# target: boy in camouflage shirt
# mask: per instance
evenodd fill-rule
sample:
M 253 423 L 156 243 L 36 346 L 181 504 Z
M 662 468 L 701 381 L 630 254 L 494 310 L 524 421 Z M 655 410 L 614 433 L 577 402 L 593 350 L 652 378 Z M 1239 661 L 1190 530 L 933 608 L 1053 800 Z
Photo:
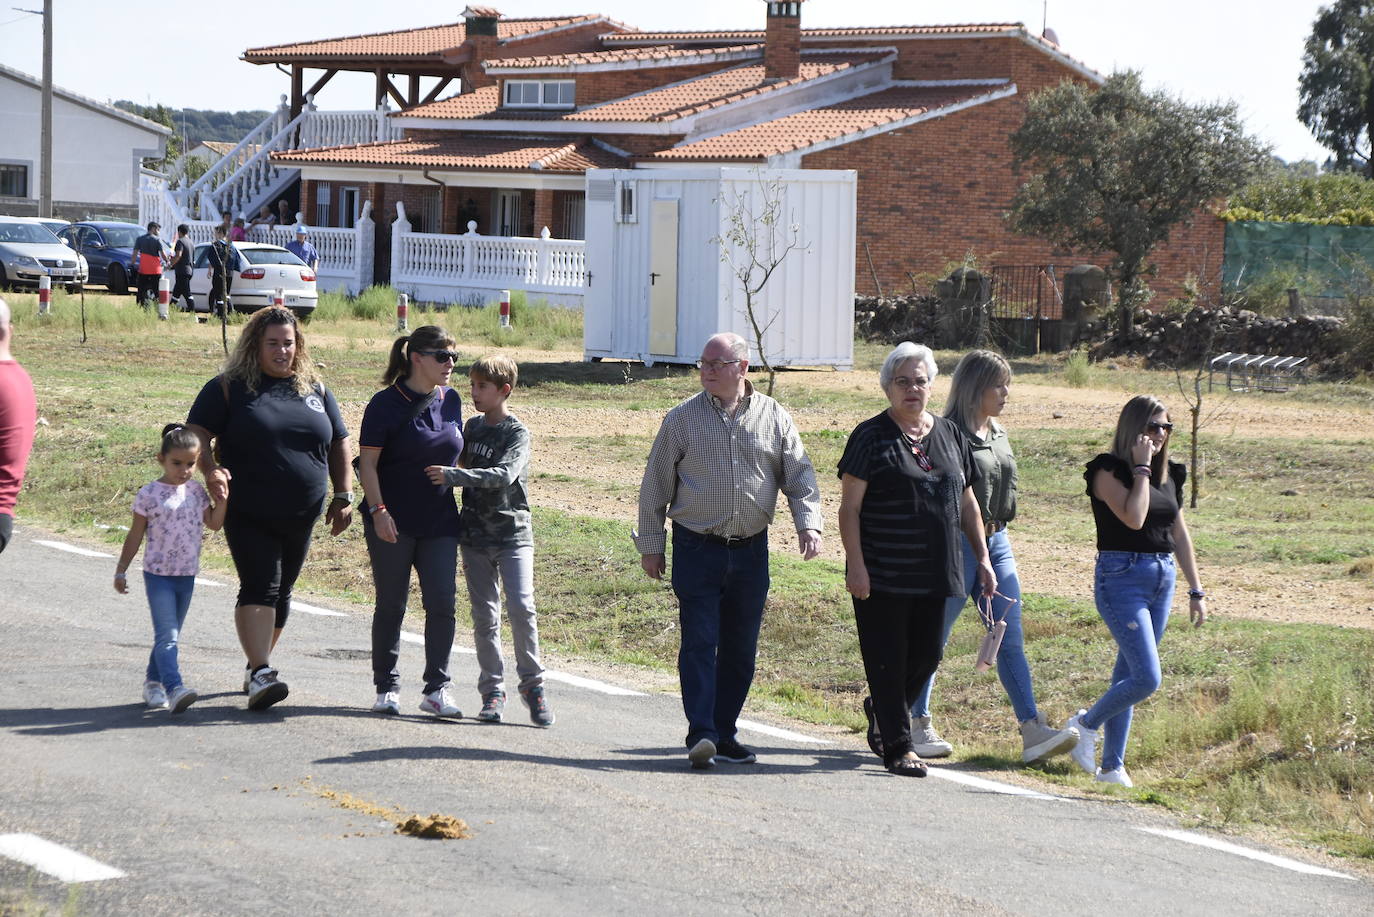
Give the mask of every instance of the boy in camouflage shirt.
M 544 669 L 539 659 L 537 623 L 533 593 L 533 536 L 525 482 L 529 462 L 530 440 L 528 429 L 507 409 L 507 401 L 518 378 L 518 365 L 507 356 L 499 355 L 480 358 L 470 369 L 471 405 L 481 413 L 469 419 L 464 428 L 464 447 L 460 459 L 462 467 L 429 466 L 426 470 L 433 483 L 462 487 L 460 550 L 472 611 L 475 644 L 480 671 L 478 687 L 483 704 L 478 720 L 500 723 L 506 699 L 500 629 L 500 591 L 504 587 L 519 676 L 518 689 L 535 725 L 546 727 L 555 723 L 544 692 Z

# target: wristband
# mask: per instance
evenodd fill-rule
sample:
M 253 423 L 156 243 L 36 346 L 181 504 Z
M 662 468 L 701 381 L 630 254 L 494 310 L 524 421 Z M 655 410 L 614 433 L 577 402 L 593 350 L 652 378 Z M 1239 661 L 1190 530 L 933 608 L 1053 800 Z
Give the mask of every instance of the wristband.
M 1139 465 L 1134 466 L 1133 472 L 1135 476 L 1146 477 L 1152 476 L 1153 472 L 1149 466 Z
M 1202 599 L 1206 597 L 1206 593 L 1200 589 L 1189 589 L 1188 594 L 1191 599 Z
M 378 503 L 369 507 L 369 514 L 374 515 L 380 511 L 385 511 L 386 507 L 384 503 Z
M 127 574 L 124 572 L 117 572 L 113 575 L 115 579 L 127 579 Z
M 342 501 L 351 506 L 354 501 L 354 495 L 350 490 L 345 492 L 335 492 L 333 495 L 333 501 Z

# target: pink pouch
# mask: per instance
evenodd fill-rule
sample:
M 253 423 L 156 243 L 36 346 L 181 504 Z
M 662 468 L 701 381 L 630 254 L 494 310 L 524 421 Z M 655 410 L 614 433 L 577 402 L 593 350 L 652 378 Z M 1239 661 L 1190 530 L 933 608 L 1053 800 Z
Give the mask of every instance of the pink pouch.
M 996 664 L 996 658 L 1007 628 L 1005 616 L 999 620 L 993 619 L 993 596 L 979 596 L 975 601 L 975 607 L 988 630 L 981 642 L 975 661 L 975 671 L 979 673 L 986 672 Z M 993 595 L 1006 599 L 1000 592 Z M 981 603 L 986 600 L 986 609 Z

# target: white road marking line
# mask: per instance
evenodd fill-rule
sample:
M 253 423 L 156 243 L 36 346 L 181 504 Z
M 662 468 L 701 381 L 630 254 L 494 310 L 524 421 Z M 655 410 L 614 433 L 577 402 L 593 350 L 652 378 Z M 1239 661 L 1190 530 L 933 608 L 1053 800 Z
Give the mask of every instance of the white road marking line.
M 975 776 L 961 771 L 949 770 L 932 766 L 928 771 L 929 776 L 994 793 L 1028 798 L 1048 800 L 1063 800 L 1064 798 Z
M 1262 862 L 1301 873 L 1352 880 L 1356 880 L 1353 876 L 1304 863 L 1288 858 L 1255 850 L 1197 833 L 1180 830 L 1137 827 L 1136 830 L 1163 837 L 1213 849 Z
M 62 881 L 71 883 L 103 880 L 124 877 L 126 873 L 35 835 L 22 833 L 0 835 L 0 854 L 53 876 Z
M 406 631 L 402 631 L 400 639 L 404 642 L 420 645 L 424 645 L 424 638 L 422 635 Z M 476 650 L 454 643 L 452 649 L 456 652 L 464 654 L 475 654 Z
M 344 613 L 327 609 L 301 602 L 293 599 L 290 606 L 292 611 L 298 611 L 319 616 L 346 617 L 348 616 Z
M 108 553 L 100 552 L 78 547 L 55 541 L 35 539 L 34 543 L 47 547 L 87 557 L 110 558 L 114 556 Z
M 749 732 L 801 743 L 825 745 L 834 744 L 829 740 L 818 738 L 760 723 L 743 719 L 737 719 L 736 724 L 738 729 Z
M 555 681 L 610 695 L 623 696 L 645 696 L 644 692 L 637 691 L 592 679 L 559 671 L 546 670 L 544 676 L 546 680 Z
M 211 580 L 205 579 L 197 576 L 194 581 L 195 585 L 214 587 L 224 587 L 226 584 Z

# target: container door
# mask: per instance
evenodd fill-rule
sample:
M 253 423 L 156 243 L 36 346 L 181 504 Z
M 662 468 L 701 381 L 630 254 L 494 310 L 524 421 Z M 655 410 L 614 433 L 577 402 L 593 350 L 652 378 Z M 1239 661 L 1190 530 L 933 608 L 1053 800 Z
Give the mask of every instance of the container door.
M 678 200 L 655 200 L 652 204 L 651 216 L 650 295 L 649 324 L 649 353 L 656 355 L 675 356 L 677 352 L 678 256 Z

